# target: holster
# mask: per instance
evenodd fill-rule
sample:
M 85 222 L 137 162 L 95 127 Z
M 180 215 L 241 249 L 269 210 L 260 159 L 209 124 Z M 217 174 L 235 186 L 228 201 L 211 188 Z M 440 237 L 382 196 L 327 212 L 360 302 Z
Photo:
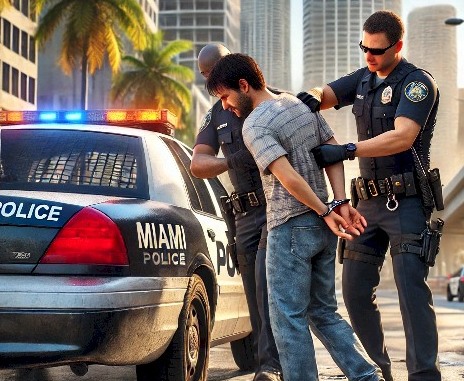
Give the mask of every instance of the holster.
M 220 196 L 221 207 L 224 214 L 224 218 L 227 226 L 227 238 L 228 240 L 227 249 L 234 264 L 237 270 L 237 273 L 240 273 L 236 249 L 235 235 L 236 235 L 235 217 L 234 208 L 232 204 L 232 201 L 229 196 Z
M 437 218 L 437 220 L 432 220 L 428 221 L 426 229 L 422 232 L 421 236 L 422 242 L 421 259 L 427 266 L 432 267 L 434 266 L 436 258 L 439 252 L 440 247 L 439 247 L 443 229 L 444 223 L 443 219 Z
M 342 264 L 343 264 L 344 251 L 345 251 L 346 243 L 346 239 L 339 238 L 338 240 L 337 251 L 337 258 L 339 263 Z
M 351 180 L 350 191 L 351 203 L 354 208 L 356 208 L 358 204 L 359 200 L 359 198 L 356 186 L 356 179 L 354 178 L 352 179 Z

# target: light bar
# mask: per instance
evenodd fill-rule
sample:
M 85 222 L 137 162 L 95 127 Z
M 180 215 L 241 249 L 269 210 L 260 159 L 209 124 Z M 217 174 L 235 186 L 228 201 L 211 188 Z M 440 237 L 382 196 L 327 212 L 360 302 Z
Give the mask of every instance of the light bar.
M 178 118 L 167 109 L 153 110 L 155 109 L 138 109 L 132 110 L 112 109 L 110 110 L 61 111 L 0 111 L 0 125 L 39 124 L 47 123 L 70 124 L 74 123 L 91 124 L 102 124 L 122 126 L 130 126 L 145 129 L 153 130 L 164 129 L 164 133 L 172 134 L 177 125 Z

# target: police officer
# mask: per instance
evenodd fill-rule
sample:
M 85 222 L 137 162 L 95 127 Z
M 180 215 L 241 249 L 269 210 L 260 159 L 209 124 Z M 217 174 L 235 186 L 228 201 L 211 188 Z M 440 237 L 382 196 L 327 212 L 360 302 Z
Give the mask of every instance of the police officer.
M 235 213 L 237 258 L 249 309 L 254 341 L 254 349 L 257 365 L 254 381 L 281 381 L 281 367 L 269 320 L 267 290 L 265 269 L 266 227 L 266 206 L 259 171 L 251 155 L 243 143 L 242 134 L 243 119 L 239 118 L 233 113 L 223 109 L 221 101 L 217 101 L 207 113 L 200 128 L 193 151 L 191 170 L 194 175 L 201 178 L 210 178 L 227 171 L 234 189 L 231 199 Z M 209 44 L 202 48 L 198 56 L 198 65 L 202 76 L 207 77 L 215 63 L 223 56 L 231 52 L 221 44 Z M 217 157 L 220 147 L 225 158 Z
M 368 65 L 323 87 L 312 89 L 307 93 L 301 93 L 297 96 L 315 110 L 352 105 L 358 133 L 358 143 L 317 147 L 313 152 L 320 166 L 326 166 L 342 160 L 359 157 L 360 177 L 352 180 L 353 195 L 359 197 L 358 211 L 366 218 L 368 225 L 362 235 L 347 243 L 343 255 L 343 297 L 354 329 L 368 353 L 382 370 L 385 380 L 392 380 L 390 359 L 386 348 L 381 320 L 375 293 L 380 281 L 380 272 L 389 244 L 406 340 L 406 362 L 410 381 L 431 381 L 442 380 L 438 364 L 438 336 L 431 291 L 426 282 L 428 268 L 421 258 L 422 235 L 431 212 L 419 182 L 421 167 L 428 170 L 431 139 L 436 120 L 439 96 L 435 81 L 428 73 L 407 62 L 401 55 L 404 30 L 402 19 L 392 12 L 380 11 L 371 15 L 364 23 L 362 40 L 359 45 Z

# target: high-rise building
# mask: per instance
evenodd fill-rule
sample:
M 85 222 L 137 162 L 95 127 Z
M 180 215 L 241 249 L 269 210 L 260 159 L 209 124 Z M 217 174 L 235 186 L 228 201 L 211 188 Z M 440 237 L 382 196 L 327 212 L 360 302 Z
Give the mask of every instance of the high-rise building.
M 13 0 L 11 6 L 4 9 L 0 16 L 1 39 L 0 42 L 0 67 L 1 75 L 0 98 L 0 109 L 13 110 L 32 110 L 36 109 L 37 101 L 37 54 L 36 43 L 33 36 L 36 28 L 36 23 L 34 15 L 31 11 L 30 0 Z
M 179 56 L 178 63 L 191 68 L 195 73 L 195 79 L 192 89 L 192 115 L 196 128 L 200 126 L 204 116 L 215 100 L 208 94 L 204 87 L 205 79 L 199 72 L 197 62 L 197 56 L 202 47 L 210 43 L 221 43 L 233 52 L 240 52 L 240 0 L 159 0 L 159 28 L 163 31 L 165 40 L 170 41 L 180 39 L 193 41 L 194 49 Z
M 291 85 L 290 21 L 290 0 L 249 0 L 242 1 L 240 18 L 241 22 L 241 51 L 252 56 L 258 63 L 263 72 L 265 79 L 271 86 L 284 89 L 290 89 Z
M 171 41 L 181 39 L 193 41 L 195 48 L 191 51 L 183 53 L 179 56 L 178 63 L 183 64 L 196 72 L 195 83 L 204 89 L 204 78 L 199 72 L 197 66 L 197 56 L 202 47 L 209 43 L 219 43 L 223 44 L 233 52 L 240 51 L 240 0 L 159 0 L 159 27 L 164 33 L 164 40 Z
M 385 0 L 381 1 L 365 0 L 303 0 L 303 35 L 304 89 L 309 89 L 318 86 L 322 86 L 340 77 L 366 65 L 363 54 L 359 47 L 359 43 L 362 38 L 362 31 L 365 20 L 375 11 L 387 9 L 401 15 L 401 0 Z M 338 141 L 343 143 L 357 141 L 357 137 L 355 121 L 350 107 L 345 107 L 339 110 L 330 110 L 324 111 L 323 115 L 334 131 Z M 358 160 L 353 160 L 345 163 L 346 178 L 349 179 L 358 175 Z
M 430 72 L 437 82 L 440 93 L 440 102 L 435 131 L 432 142 L 431 157 L 431 164 L 440 168 L 442 183 L 446 185 L 461 168 L 463 160 L 462 147 L 458 145 L 458 110 L 459 106 L 458 99 L 457 74 L 457 50 L 456 29 L 444 24 L 444 20 L 456 16 L 456 9 L 450 5 L 435 5 L 425 7 L 415 8 L 409 14 L 407 20 L 407 51 L 406 58 L 416 65 Z
M 80 108 L 81 102 L 81 71 L 78 69 L 74 70 L 70 76 L 64 74 L 58 64 L 61 47 L 61 40 L 62 30 L 60 27 L 55 33 L 51 40 L 39 51 L 39 62 L 38 69 L 39 73 L 38 90 L 38 107 L 41 109 L 75 109 Z M 110 107 L 109 93 L 111 88 L 112 74 L 106 59 L 102 69 L 97 70 L 95 74 L 88 77 L 88 108 L 99 109 L 104 109 Z M 149 27 L 152 31 L 156 31 L 158 26 L 158 0 L 138 0 L 145 14 L 145 18 Z M 126 50 L 126 54 L 131 52 Z

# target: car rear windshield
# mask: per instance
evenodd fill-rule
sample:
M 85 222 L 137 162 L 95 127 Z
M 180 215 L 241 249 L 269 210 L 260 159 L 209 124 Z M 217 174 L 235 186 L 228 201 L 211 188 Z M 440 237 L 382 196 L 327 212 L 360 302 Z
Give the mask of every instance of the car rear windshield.
M 137 137 L 99 132 L 68 130 L 38 129 L 2 129 L 0 137 L 0 189 L 34 190 L 109 195 L 113 196 L 147 198 L 148 192 L 146 172 L 142 148 L 141 139 Z

